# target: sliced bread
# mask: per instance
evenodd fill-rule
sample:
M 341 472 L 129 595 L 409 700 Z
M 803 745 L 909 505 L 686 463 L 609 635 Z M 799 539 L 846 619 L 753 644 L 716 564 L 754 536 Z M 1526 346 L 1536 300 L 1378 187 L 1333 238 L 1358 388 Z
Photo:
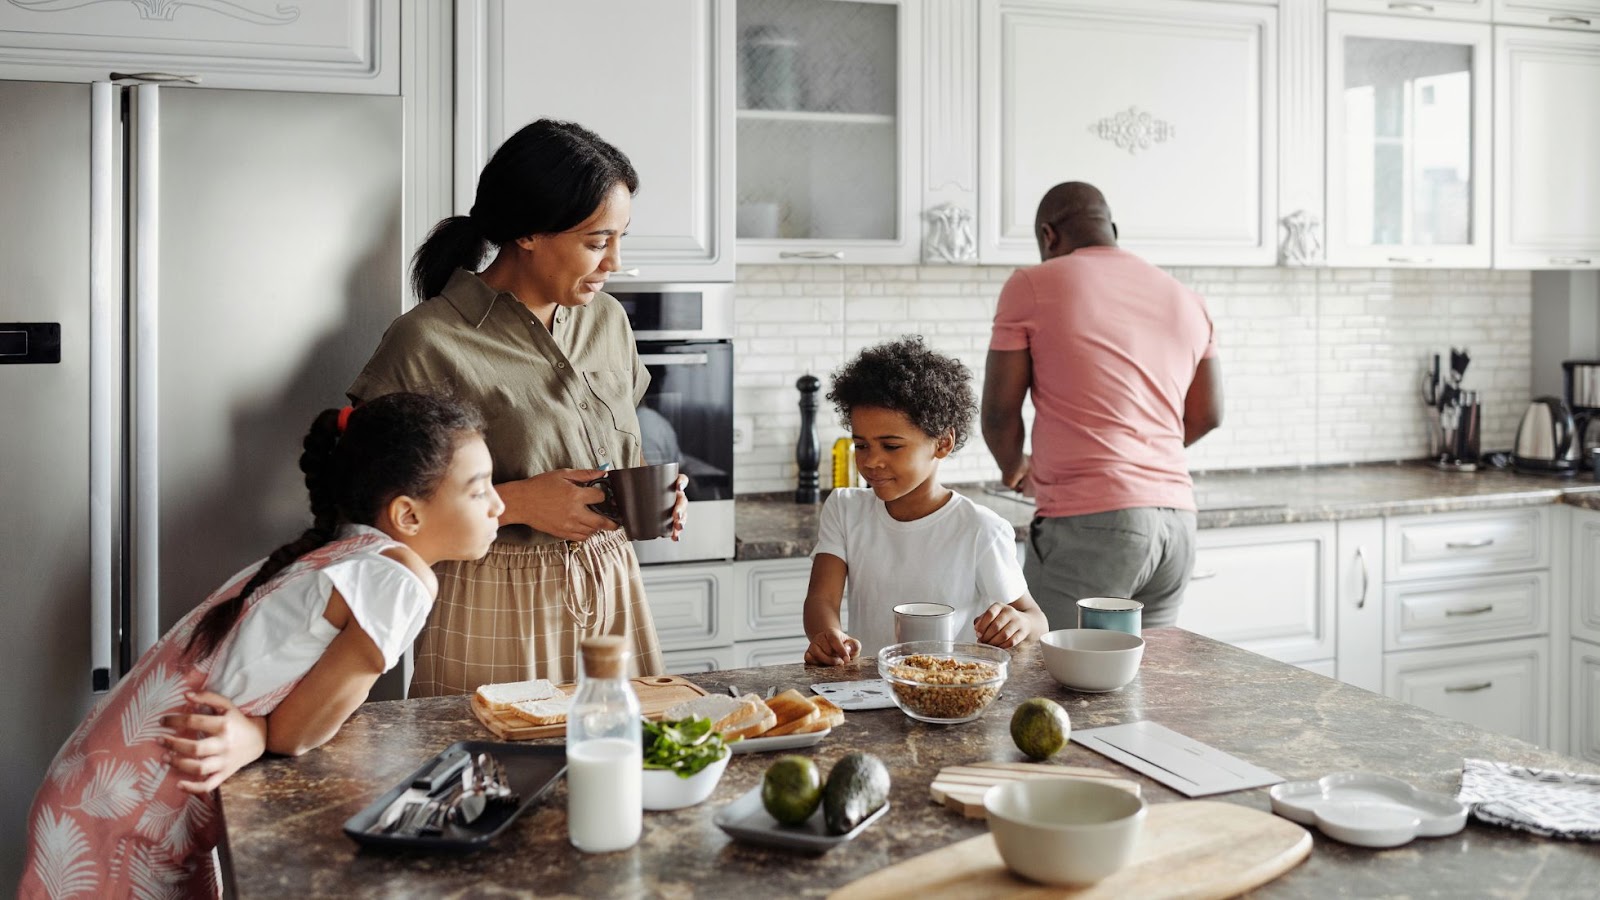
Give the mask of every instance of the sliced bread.
M 840 726 L 844 721 L 844 710 L 825 697 L 818 694 L 809 698 L 813 705 L 819 710 L 819 720 L 811 730 L 818 731 Z
M 823 716 L 817 707 L 804 695 L 795 689 L 789 689 L 765 701 L 766 705 L 775 713 L 777 720 L 776 724 L 761 736 L 776 736 L 813 730 L 811 725 Z
M 560 724 L 566 721 L 571 698 L 557 695 L 557 698 L 515 702 L 509 707 L 509 712 L 535 725 L 547 725 Z
M 725 740 L 735 740 L 761 736 L 777 723 L 777 715 L 754 693 L 750 693 L 739 699 L 748 701 L 751 708 L 748 717 L 734 722 L 727 728 L 720 730 Z
M 674 721 L 696 717 L 703 717 L 712 720 L 714 730 L 725 733 L 737 723 L 745 721 L 757 714 L 761 701 L 753 695 L 736 698 L 718 694 L 712 694 L 681 702 L 666 709 L 661 716 L 662 721 Z
M 488 684 L 478 687 L 476 692 L 479 699 L 488 710 L 499 712 L 508 712 L 515 703 L 539 701 L 557 697 L 558 692 L 554 684 L 546 678 L 528 681 Z

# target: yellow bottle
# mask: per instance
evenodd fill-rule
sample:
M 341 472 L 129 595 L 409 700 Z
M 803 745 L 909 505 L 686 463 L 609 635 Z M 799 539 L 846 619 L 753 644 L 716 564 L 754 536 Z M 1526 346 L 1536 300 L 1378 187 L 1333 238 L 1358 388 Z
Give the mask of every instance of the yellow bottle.
M 853 486 L 853 441 L 847 437 L 840 437 L 835 442 L 832 449 L 832 472 L 831 487 L 836 488 Z

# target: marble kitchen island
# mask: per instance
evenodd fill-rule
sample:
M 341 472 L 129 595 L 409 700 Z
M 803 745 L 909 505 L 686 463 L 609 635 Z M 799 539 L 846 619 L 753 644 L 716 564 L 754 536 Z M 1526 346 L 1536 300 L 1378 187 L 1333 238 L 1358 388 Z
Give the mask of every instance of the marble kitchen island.
M 297 759 L 271 758 L 247 767 L 222 787 L 222 797 L 235 885 L 241 897 L 567 896 L 582 897 L 817 897 L 891 864 L 981 833 L 985 826 L 930 802 L 928 786 L 939 767 L 988 759 L 1021 760 L 1007 732 L 1011 709 L 1029 696 L 1053 697 L 1067 709 L 1077 729 L 1149 719 L 1297 781 L 1347 769 L 1395 775 L 1423 789 L 1454 794 L 1464 756 L 1584 772 L 1584 763 L 1174 628 L 1146 631 L 1148 646 L 1140 677 L 1123 690 L 1103 695 L 1071 693 L 1048 678 L 1033 642 L 1014 652 L 1009 681 L 983 719 L 962 726 L 935 726 L 914 722 L 896 709 L 848 713 L 846 723 L 809 751 L 824 770 L 851 749 L 874 752 L 893 774 L 892 809 L 855 841 L 816 857 L 734 843 L 711 822 L 714 811 L 756 785 L 775 754 L 736 755 L 709 802 L 674 812 L 645 813 L 643 839 L 632 850 L 597 856 L 578 854 L 566 841 L 564 788 L 560 785 L 481 853 L 463 856 L 364 852 L 341 832 L 341 824 L 430 756 L 458 739 L 491 739 L 460 697 L 373 703 L 363 706 L 328 745 Z M 1257 892 L 1262 897 L 1393 896 L 1593 897 L 1600 878 L 1600 848 L 1469 822 L 1463 832 L 1382 852 L 1345 846 L 1313 832 L 1311 858 Z M 871 661 L 829 670 L 792 665 L 696 674 L 691 679 L 714 692 L 732 683 L 747 691 L 877 677 Z M 1052 761 L 1104 769 L 1138 781 L 1152 803 L 1182 801 L 1180 793 L 1072 744 Z M 1207 798 L 1268 810 L 1266 787 Z

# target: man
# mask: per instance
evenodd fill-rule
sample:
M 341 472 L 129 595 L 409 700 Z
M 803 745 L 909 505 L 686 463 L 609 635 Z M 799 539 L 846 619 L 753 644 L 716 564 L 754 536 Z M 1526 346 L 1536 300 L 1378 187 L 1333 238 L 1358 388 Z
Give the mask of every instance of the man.
M 1144 627 L 1174 624 L 1193 563 L 1197 514 L 1183 449 L 1221 424 L 1222 402 L 1212 325 L 1201 297 L 1165 273 L 1117 246 L 1117 231 L 1104 196 L 1090 184 L 1069 181 L 1049 189 L 1039 204 L 1034 225 L 1043 263 L 1016 271 L 1002 289 L 993 328 L 982 397 L 982 432 L 1008 486 L 1035 497 L 1038 512 L 1032 523 L 1024 566 L 1027 585 L 1055 629 L 1076 627 L 1076 600 L 1100 595 L 1142 601 Z M 1023 401 L 1031 391 L 1035 413 L 1032 455 L 1024 454 Z

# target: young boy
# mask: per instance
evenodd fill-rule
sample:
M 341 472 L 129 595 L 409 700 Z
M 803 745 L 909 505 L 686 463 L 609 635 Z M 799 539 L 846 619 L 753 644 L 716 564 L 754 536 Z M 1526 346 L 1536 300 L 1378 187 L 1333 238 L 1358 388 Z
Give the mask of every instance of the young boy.
M 963 626 L 956 639 L 1008 648 L 1048 631 L 1045 615 L 1030 597 L 1014 550 L 1014 528 L 997 514 L 940 485 L 937 475 L 939 461 L 965 444 L 975 408 L 968 369 L 960 362 L 930 350 L 918 336 L 871 347 L 835 373 L 828 397 L 853 435 L 858 470 L 870 487 L 834 489 L 823 507 L 804 612 L 804 626 L 810 642 L 805 659 L 810 664 L 839 665 L 894 643 L 894 605 L 928 600 L 955 606 Z M 841 627 L 840 606 L 848 584 L 850 634 Z

